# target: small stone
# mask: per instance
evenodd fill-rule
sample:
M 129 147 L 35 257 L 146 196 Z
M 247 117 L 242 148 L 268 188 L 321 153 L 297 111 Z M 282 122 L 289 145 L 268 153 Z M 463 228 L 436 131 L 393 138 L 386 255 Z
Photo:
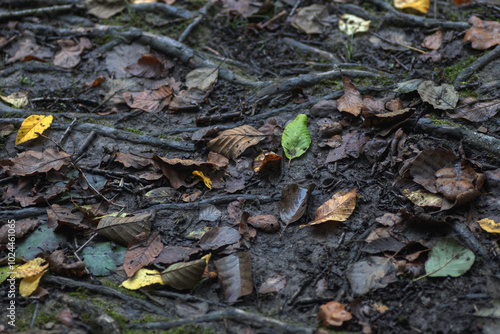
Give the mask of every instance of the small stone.
M 343 133 L 342 132 L 342 125 L 338 122 L 336 122 L 329 118 L 321 118 L 317 123 L 319 133 L 320 133 L 321 137 L 325 138 L 329 138 L 335 135 Z
M 310 114 L 311 116 L 320 117 L 327 117 L 331 116 L 334 112 L 338 111 L 337 106 L 337 102 L 334 100 L 322 100 L 317 103 L 313 106 L 312 106 L 310 110 Z
M 480 127 L 479 127 L 477 131 L 481 133 L 487 133 L 488 131 L 488 129 L 486 127 L 482 126 Z

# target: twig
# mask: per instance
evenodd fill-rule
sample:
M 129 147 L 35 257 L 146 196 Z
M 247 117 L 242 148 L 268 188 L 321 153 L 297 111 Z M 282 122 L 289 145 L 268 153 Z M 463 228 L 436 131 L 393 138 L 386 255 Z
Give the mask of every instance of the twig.
M 37 299 L 34 300 L 35 305 L 35 309 L 33 313 L 32 319 L 30 325 L 30 329 L 33 329 L 34 326 L 38 315 L 39 307 L 39 300 Z
M 489 63 L 500 57 L 500 45 L 497 45 L 493 50 L 487 53 L 475 60 L 475 61 L 462 71 L 460 72 L 454 81 L 453 86 L 458 87 L 461 82 L 465 81 L 480 69 L 487 65 Z
M 124 205 L 115 203 L 115 202 L 109 199 L 98 191 L 88 179 L 86 175 L 83 170 L 76 165 L 77 164 L 72 163 L 73 167 L 79 171 L 84 178 L 88 185 L 94 193 L 98 194 L 97 195 L 108 203 L 119 207 L 123 208 L 126 206 Z
M 193 15 L 192 13 L 180 7 L 171 6 L 164 3 L 155 2 L 153 3 L 132 4 L 131 7 L 134 10 L 140 12 L 146 12 L 159 13 L 164 15 L 168 17 L 177 17 L 185 19 L 190 19 Z
M 200 10 L 198 15 L 191 24 L 189 24 L 183 32 L 178 39 L 178 41 L 182 43 L 188 36 L 196 27 L 205 17 L 206 16 L 208 11 L 212 5 L 212 1 L 208 1 Z
M 74 252 L 75 255 L 77 255 L 77 253 L 81 251 L 93 238 L 99 234 L 97 232 L 95 233 L 83 244 L 76 250 Z
M 427 52 L 410 46 L 403 44 L 400 43 L 395 41 L 391 41 L 373 32 L 370 32 L 372 35 L 388 43 L 398 45 L 409 49 L 415 51 L 419 52 L 423 54 L 427 54 Z
M 464 223 L 459 221 L 458 219 L 455 219 L 451 222 L 454 232 L 458 234 L 463 242 L 476 253 L 480 254 L 485 260 L 492 259 L 485 247 L 479 242 L 475 236 Z
M 74 125 L 77 120 L 77 118 L 74 118 L 73 120 L 67 128 L 66 130 L 61 137 L 61 138 L 58 143 L 58 146 L 61 146 L 69 134 Z
M 95 129 L 94 131 L 93 129 L 87 137 L 85 141 L 80 145 L 80 147 L 77 152 L 74 156 L 73 158 L 76 160 L 87 150 L 93 140 L 96 135 Z
M 317 55 L 321 58 L 331 61 L 333 63 L 339 63 L 338 59 L 331 53 L 311 46 L 307 45 L 288 37 L 286 37 L 282 40 L 287 44 L 302 51 L 304 51 L 308 53 L 312 53 Z
M 205 315 L 196 316 L 185 319 L 163 322 L 158 322 L 142 324 L 135 324 L 130 326 L 131 329 L 137 329 L 141 328 L 150 329 L 168 329 L 178 327 L 187 324 L 218 321 L 222 321 L 226 319 L 256 327 L 262 329 L 268 333 L 311 334 L 314 332 L 314 328 L 296 325 L 279 321 L 278 320 L 246 312 L 239 309 L 230 308 L 225 310 L 213 312 Z
M 48 7 L 44 7 L 40 8 L 23 10 L 17 11 L 4 12 L 0 13 L 0 21 L 6 20 L 13 19 L 26 16 L 36 16 L 42 14 L 51 14 L 63 11 L 67 11 L 76 9 L 77 7 L 72 4 L 67 5 L 59 5 Z
M 226 307 L 227 305 L 223 303 L 218 302 L 195 296 L 187 294 L 183 294 L 169 291 L 161 290 L 152 290 L 151 293 L 155 295 L 174 299 L 178 299 L 187 302 L 195 300 L 195 301 L 202 302 L 222 307 Z

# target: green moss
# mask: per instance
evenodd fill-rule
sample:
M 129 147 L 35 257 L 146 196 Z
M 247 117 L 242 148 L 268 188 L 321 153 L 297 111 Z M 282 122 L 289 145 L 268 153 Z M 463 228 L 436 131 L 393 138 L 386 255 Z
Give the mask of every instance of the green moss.
M 99 46 L 108 43 L 114 39 L 114 37 L 110 34 L 105 34 L 105 35 L 97 37 L 93 40 L 94 44 L 99 45 Z
M 213 330 L 201 327 L 201 326 L 192 324 L 194 325 L 187 325 L 181 326 L 167 330 L 164 330 L 156 333 L 167 334 L 212 334 L 216 333 Z M 135 330 L 127 329 L 122 332 L 125 334 L 134 334 L 151 333 L 151 330 Z
M 451 83 L 455 80 L 459 73 L 470 66 L 478 57 L 476 56 L 469 56 L 469 58 L 463 61 L 451 66 L 447 67 L 443 69 L 444 77 L 446 82 Z
M 75 290 L 77 291 L 68 292 L 67 294 L 75 298 L 82 299 L 87 299 L 89 295 L 89 290 L 83 287 L 79 287 Z
M 125 131 L 128 131 L 139 135 L 143 135 L 143 134 L 140 130 L 132 128 L 124 128 Z
M 470 97 L 478 98 L 479 94 L 478 94 L 477 90 L 464 89 L 459 91 L 459 95 L 461 98 Z
M 37 318 L 35 322 L 35 326 L 39 328 L 50 322 L 57 323 L 58 321 L 56 316 L 53 312 L 52 314 L 39 313 Z

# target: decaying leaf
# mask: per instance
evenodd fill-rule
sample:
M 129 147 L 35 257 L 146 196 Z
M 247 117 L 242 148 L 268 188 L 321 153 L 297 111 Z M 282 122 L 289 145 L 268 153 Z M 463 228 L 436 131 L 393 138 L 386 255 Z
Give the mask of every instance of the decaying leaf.
M 108 238 L 123 246 L 128 246 L 139 234 L 144 233 L 147 238 L 150 232 L 150 223 L 151 213 L 146 214 L 141 214 L 136 216 L 126 217 L 114 217 L 106 216 L 101 219 L 96 230 L 99 234 Z
M 280 227 L 279 223 L 275 216 L 271 215 L 258 215 L 249 218 L 247 223 L 257 228 L 261 229 L 264 231 L 268 233 L 272 233 L 277 232 L 280 228 Z
M 107 19 L 122 11 L 122 10 L 126 8 L 126 2 L 121 1 L 117 0 L 85 0 L 86 6 L 89 13 L 99 18 L 103 19 Z
M 70 155 L 64 151 L 59 152 L 51 148 L 49 148 L 42 152 L 30 150 L 21 153 L 16 157 L 10 160 L 13 165 L 9 167 L 12 173 L 19 176 L 34 175 L 34 174 L 43 173 L 53 170 L 58 170 L 63 166 L 69 164 L 70 159 Z
M 325 5 L 314 4 L 313 5 L 301 8 L 297 10 L 297 15 L 292 25 L 292 26 L 309 34 L 319 34 L 324 31 L 325 25 L 320 22 L 328 17 L 328 11 Z
M 12 224 L 5 224 L 0 227 L 0 244 L 7 244 L 9 241 L 9 236 L 15 236 L 16 240 L 18 240 L 29 232 L 36 228 L 41 222 L 41 220 L 36 219 L 27 219 L 17 220 L 13 227 Z M 9 234 L 8 230 L 14 228 L 14 232 L 12 234 L 12 230 Z
M 73 39 L 64 39 L 56 40 L 61 49 L 54 57 L 54 65 L 64 68 L 69 69 L 76 67 L 80 62 L 81 58 L 80 57 L 81 53 L 86 49 L 92 49 L 92 44 L 88 38 L 84 37 L 80 37 L 78 44 Z
M 126 274 L 129 277 L 133 276 L 138 270 L 148 265 L 155 260 L 156 257 L 160 254 L 164 247 L 164 246 L 161 240 L 161 237 L 158 232 L 156 232 L 151 234 L 147 240 L 141 240 L 137 241 L 129 246 L 125 254 L 123 265 Z
M 320 321 L 322 326 L 326 327 L 331 326 L 342 326 L 343 322 L 351 320 L 353 316 L 349 312 L 345 310 L 345 306 L 335 301 L 333 301 L 326 304 L 320 306 L 318 314 L 318 321 Z
M 183 110 L 181 111 L 197 110 L 201 109 L 201 103 L 208 97 L 208 92 L 194 88 L 190 88 L 187 90 L 183 90 L 178 93 L 173 99 L 169 106 L 169 110 L 173 112 Z
M 140 269 L 135 273 L 133 277 L 129 278 L 120 285 L 127 289 L 132 290 L 136 290 L 142 287 L 147 286 L 154 284 L 159 284 L 164 285 L 163 280 L 159 271 L 155 270 L 145 269 Z
M 304 114 L 299 114 L 294 121 L 290 122 L 285 128 L 283 132 L 281 144 L 288 159 L 293 159 L 298 157 L 304 154 L 307 150 L 311 144 L 311 140 L 309 131 L 307 127 L 307 116 Z
M 498 222 L 493 219 L 488 218 L 484 218 L 480 220 L 479 219 L 478 224 L 486 231 L 492 233 L 500 233 L 500 222 Z
M 40 258 L 36 258 L 18 267 L 15 272 L 16 274 L 16 278 L 22 278 L 35 276 L 44 271 L 49 265 L 44 259 Z
M 248 212 L 244 211 L 241 216 L 241 219 L 239 224 L 239 228 L 238 230 L 239 232 L 245 240 L 249 241 L 256 236 L 256 231 L 253 227 L 248 225 L 248 219 L 250 215 Z
M 116 154 L 115 161 L 120 163 L 124 165 L 124 167 L 129 168 L 131 167 L 137 169 L 141 169 L 152 164 L 152 159 L 135 154 L 130 154 L 118 152 Z
M 475 16 L 471 16 L 468 23 L 473 25 L 466 33 L 464 37 L 464 42 L 472 42 L 472 48 L 476 49 L 483 50 L 487 49 L 495 45 L 500 44 L 500 23 L 495 21 L 484 21 L 479 18 Z
M 143 54 L 136 64 L 129 65 L 125 67 L 125 71 L 126 71 L 133 75 L 138 77 L 149 78 L 154 78 L 164 73 L 165 67 L 163 63 L 157 58 L 153 55 Z
M 453 239 L 441 239 L 432 249 L 428 259 L 425 264 L 426 276 L 435 277 L 444 277 L 448 276 L 457 277 L 462 275 L 470 269 L 475 260 L 475 256 L 473 252 L 462 246 L 460 243 Z
M 85 263 L 79 260 L 77 261 L 72 261 L 64 255 L 64 251 L 60 250 L 56 250 L 49 256 L 47 260 L 49 263 L 51 271 L 52 271 L 58 275 L 75 276 L 83 276 L 85 268 Z
M 85 230 L 91 227 L 82 223 L 84 217 L 83 213 L 70 207 L 61 206 L 57 204 L 54 204 L 47 208 L 47 217 L 48 215 L 47 226 L 52 228 L 56 231 L 63 226 L 69 227 L 75 230 Z M 75 212 L 72 211 L 75 210 Z
M 307 188 L 301 187 L 296 184 L 291 184 L 285 186 L 282 191 L 282 195 L 280 200 L 278 203 L 278 209 L 282 220 L 286 226 L 300 219 L 303 215 L 307 207 L 307 203 L 311 193 L 315 189 L 315 184 L 310 184 Z
M 241 297 L 252 293 L 253 287 L 251 263 L 251 259 L 249 254 L 245 252 L 240 252 L 236 254 L 231 254 L 218 260 L 214 261 L 217 269 L 218 278 L 223 290 L 226 300 L 229 304 L 233 304 Z
M 438 50 L 441 46 L 442 44 L 443 34 L 442 32 L 439 28 L 436 32 L 430 35 L 426 36 L 423 42 L 422 41 L 422 46 L 428 49 L 434 50 Z
M 348 77 L 342 76 L 342 80 L 344 91 L 344 95 L 337 100 L 337 106 L 338 110 L 342 112 L 346 112 L 356 117 L 361 113 L 361 109 L 363 106 L 362 99 L 361 95 L 354 85 Z
M 343 32 L 348 35 L 353 35 L 357 33 L 364 32 L 368 31 L 371 20 L 365 20 L 357 16 L 350 14 L 343 14 L 340 19 L 338 24 L 339 26 L 339 30 Z
M 280 291 L 286 286 L 287 282 L 286 276 L 282 274 L 277 274 L 266 279 L 266 280 L 260 287 L 258 291 L 259 294 L 263 294 L 276 293 Z
M 201 279 L 211 255 L 209 254 L 198 260 L 188 262 L 178 263 L 169 266 L 166 270 L 161 273 L 161 277 L 164 283 L 165 284 L 178 290 L 185 290 L 194 288 Z
M 316 225 L 328 221 L 337 221 L 342 222 L 348 219 L 354 210 L 356 201 L 356 188 L 355 188 L 349 192 L 345 192 L 341 191 L 333 195 L 332 198 L 319 207 L 315 213 L 314 220 L 306 225 L 302 225 L 301 227 L 311 225 Z
M 124 257 L 126 250 L 124 247 L 117 245 L 111 246 L 111 242 L 104 242 L 93 245 L 86 246 L 82 251 L 83 261 L 92 274 L 96 276 L 107 276 L 120 265 L 123 263 Z
M 29 102 L 28 96 L 28 92 L 24 91 L 17 91 L 19 92 L 15 92 L 8 96 L 4 96 L 0 95 L 0 98 L 7 103 L 17 108 L 22 108 L 26 106 Z M 29 116 L 32 117 L 34 116 Z
M 147 112 L 154 113 L 158 112 L 168 106 L 171 100 L 172 96 L 172 92 L 169 87 L 164 86 L 155 91 L 147 90 L 140 92 L 136 93 L 128 92 L 123 93 L 123 98 L 126 103 L 129 107 L 134 108 L 140 109 Z
M 429 8 L 430 2 L 430 0 L 395 0 L 394 2 L 394 6 L 399 9 L 413 10 L 421 14 L 426 14 Z
M 210 230 L 203 235 L 199 242 L 199 246 L 204 250 L 216 251 L 228 246 L 233 245 L 238 243 L 240 239 L 240 234 L 236 229 L 228 227 L 215 227 Z
M 208 162 L 185 159 L 174 158 L 170 159 L 164 157 L 154 156 L 153 160 L 161 169 L 163 173 L 169 180 L 171 185 L 175 190 L 183 186 L 188 187 L 200 181 L 196 178 L 192 184 L 188 184 L 185 180 L 189 177 L 192 177 L 192 173 L 196 170 L 201 171 L 208 175 L 212 172 L 218 169 L 217 165 Z
M 495 100 L 484 102 L 478 102 L 473 97 L 461 99 L 458 105 L 453 111 L 447 112 L 447 115 L 451 118 L 457 118 L 466 119 L 472 122 L 483 122 L 495 116 L 500 110 L 500 100 Z
M 196 249 L 188 247 L 174 246 L 166 246 L 157 257 L 152 264 L 158 264 L 168 266 L 175 263 L 180 262 L 184 262 L 188 260 L 191 255 L 196 253 L 197 251 Z
M 335 162 L 348 157 L 359 158 L 364 146 L 368 140 L 366 133 L 355 131 L 342 136 L 342 142 L 340 146 L 336 148 L 331 150 L 328 155 L 325 162 L 330 163 Z
M 193 70 L 187 74 L 186 79 L 186 86 L 189 88 L 195 88 L 200 90 L 205 91 L 209 90 L 217 81 L 218 77 L 218 69 L 214 68 L 204 67 L 205 68 L 200 68 Z
M 208 143 L 207 146 L 210 150 L 214 151 L 230 159 L 234 159 L 238 157 L 248 148 L 257 144 L 261 141 L 265 139 L 266 135 L 249 125 L 245 125 L 224 131 Z
M 42 134 L 45 130 L 49 128 L 53 120 L 53 115 L 46 116 L 40 115 L 33 115 L 26 118 L 21 125 L 16 138 L 15 145 L 17 145 L 27 141 L 38 137 L 38 133 Z
M 388 282 L 383 279 L 389 274 L 389 272 L 395 270 L 390 259 L 383 257 L 370 257 L 369 261 L 367 260 L 348 265 L 346 272 L 346 276 L 351 286 L 351 288 L 354 294 L 361 295 L 365 294 L 371 290 L 387 287 Z
M 281 171 L 281 165 L 282 157 L 272 152 L 268 153 L 262 153 L 257 156 L 254 160 L 253 165 L 254 172 L 263 174 L 268 173 L 272 173 L 279 174 Z
M 443 204 L 443 200 L 442 196 L 431 193 L 424 189 L 418 189 L 413 191 L 408 188 L 402 190 L 404 196 L 411 200 L 414 204 L 423 207 L 435 207 L 440 208 Z
M 428 80 L 421 82 L 418 88 L 418 92 L 423 101 L 427 102 L 433 105 L 434 108 L 444 110 L 454 109 L 457 104 L 459 97 L 458 93 L 452 85 L 446 84 L 436 85 L 433 81 Z
M 49 59 L 53 57 L 53 52 L 49 47 L 45 47 L 38 45 L 36 41 L 35 34 L 30 31 L 25 30 L 22 37 L 13 45 L 9 52 L 12 57 L 6 60 L 6 64 L 14 62 L 18 60 L 23 60 L 31 57 L 41 59 Z
M 209 221 L 213 222 L 218 220 L 221 216 L 222 215 L 221 211 L 217 209 L 214 205 L 209 204 L 202 208 L 199 214 L 198 220 L 201 221 Z

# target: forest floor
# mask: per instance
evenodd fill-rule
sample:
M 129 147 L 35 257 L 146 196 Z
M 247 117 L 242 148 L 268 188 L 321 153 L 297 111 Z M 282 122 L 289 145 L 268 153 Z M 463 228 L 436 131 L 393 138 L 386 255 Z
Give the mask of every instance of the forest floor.
M 330 2 L 325 5 L 293 0 L 269 2 L 178 0 L 174 3 L 132 4 L 111 1 L 117 13 L 107 18 L 109 6 L 93 8 L 100 1 L 46 0 L 23 2 L 0 0 L 0 96 L 13 98 L 0 103 L 1 150 L 0 154 L 1 240 L 0 333 L 282 333 L 498 333 L 500 329 L 500 251 L 496 232 L 500 232 L 500 99 L 500 45 L 480 46 L 489 30 L 464 41 L 473 22 L 500 22 L 500 6 L 492 1 L 455 5 L 448 1 L 435 1 L 425 15 L 405 14 L 383 0 Z M 177 262 L 194 267 L 209 253 L 208 270 L 203 276 L 180 269 L 180 291 L 170 281 L 133 290 L 119 286 L 142 267 L 161 272 Z M 28 289 L 20 279 L 9 284 L 13 252 L 17 266 L 37 258 L 47 260 L 48 271 Z M 121 227 L 105 234 L 98 217 L 119 212 L 150 225 L 131 233 L 137 238 L 121 241 L 123 219 L 105 218 Z M 339 30 L 339 20 L 346 12 L 371 21 L 368 31 L 349 35 Z M 31 115 L 53 116 L 53 120 L 31 120 L 39 133 L 50 125 L 38 138 L 16 145 L 21 125 Z M 281 135 L 296 131 L 287 125 L 299 115 L 306 115 L 310 144 L 301 133 L 284 151 Z M 334 300 L 346 308 L 318 321 L 320 307 Z M 246 221 L 264 223 L 274 218 L 281 224 L 252 229 Z M 262 152 L 270 157 L 265 167 L 254 161 Z M 14 107 L 20 95 L 30 102 Z M 193 85 L 193 69 L 203 69 Z M 237 136 L 231 129 L 244 126 Z M 13 304 L 16 312 L 3 311 Z

